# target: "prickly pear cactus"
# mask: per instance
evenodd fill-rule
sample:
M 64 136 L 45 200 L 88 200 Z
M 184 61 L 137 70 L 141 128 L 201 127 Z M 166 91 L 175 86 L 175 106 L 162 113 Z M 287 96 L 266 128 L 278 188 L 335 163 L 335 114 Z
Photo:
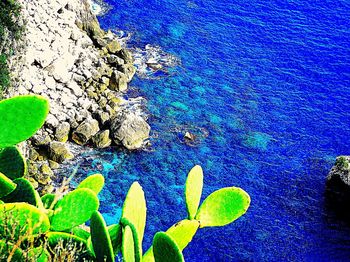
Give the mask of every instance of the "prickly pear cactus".
M 74 228 L 73 228 L 71 232 L 72 233 L 76 236 L 86 240 L 90 237 L 90 233 L 82 228 L 78 226 Z
M 6 203 L 25 202 L 34 206 L 37 206 L 38 202 L 41 198 L 37 199 L 36 191 L 35 190 L 31 183 L 27 180 L 23 178 L 19 178 L 12 181 L 17 185 L 16 189 L 6 196 L 1 199 Z
M 244 214 L 247 210 L 250 204 L 250 197 L 245 191 L 240 188 L 234 187 L 226 187 L 218 190 L 209 195 L 204 201 L 200 207 L 196 216 L 195 219 L 199 221 L 201 228 L 205 227 L 222 226 L 226 225 L 232 222 L 237 219 Z
M 163 232 L 159 232 L 154 236 L 153 243 L 153 250 L 155 262 L 184 262 L 184 258 L 181 251 L 174 240 L 167 234 Z
M 96 193 L 97 194 L 101 191 L 104 185 L 104 177 L 100 174 L 95 174 L 89 176 L 80 183 L 77 188 L 86 188 L 90 189 Z
M 202 168 L 198 165 L 196 165 L 196 166 L 192 168 L 188 175 L 186 182 L 185 191 L 185 195 L 186 205 L 188 213 L 188 218 L 193 220 L 197 212 L 201 197 L 202 193 L 203 185 L 203 172 Z
M 140 242 L 137 229 L 135 225 L 130 221 L 127 219 L 122 217 L 120 221 L 120 223 L 125 229 L 125 227 L 129 227 L 131 230 L 133 236 L 134 248 L 134 252 L 135 260 L 136 262 L 141 261 L 142 255 L 142 242 Z
M 27 171 L 27 167 L 26 162 L 23 156 L 15 146 L 12 146 L 0 149 L 0 172 L 6 175 L 8 178 L 13 179 L 19 178 L 24 176 L 25 175 Z
M 51 261 L 50 253 L 45 249 L 42 247 L 37 247 L 32 249 L 31 248 L 28 252 L 27 259 L 29 261 L 43 262 L 47 262 Z
M 50 227 L 50 223 L 48 218 L 46 214 L 37 208 L 29 204 L 25 203 L 9 203 L 5 204 L 0 204 L 0 235 L 2 239 L 8 237 L 9 231 L 12 235 L 12 238 L 16 240 L 21 236 L 25 236 L 29 234 L 33 235 L 40 233 L 46 233 Z
M 93 248 L 97 261 L 115 262 L 114 261 L 114 253 L 112 244 L 110 236 L 104 220 L 101 214 L 97 211 L 96 211 L 92 214 L 91 219 L 91 223 L 90 227 L 91 233 L 91 239 L 93 247 Z
M 131 229 L 129 226 L 125 226 L 123 232 L 122 245 L 122 249 L 123 261 L 126 262 L 135 262 L 135 251 L 134 247 L 135 243 L 133 238 L 133 234 Z
M 41 96 L 33 95 L 26 95 L 24 96 L 18 96 L 8 99 L 2 100 L 0 103 L 0 114 L 1 118 L 0 125 L 0 148 L 2 148 L 14 145 L 27 139 L 33 135 L 43 124 L 49 111 L 49 105 L 47 100 Z
M 6 196 L 15 190 L 17 185 L 10 179 L 6 176 L 4 174 L 0 173 L 0 198 Z
M 44 208 L 48 209 L 52 207 L 51 206 L 55 198 L 55 194 L 46 194 L 41 197 L 41 198 Z
M 76 244 L 76 246 L 82 246 L 86 247 L 86 240 L 74 235 L 68 233 L 62 232 L 48 232 L 46 235 L 49 245 L 53 248 L 57 245 L 58 245 L 60 241 L 64 241 L 63 242 L 64 245 L 68 243 Z
M 167 230 L 166 233 L 168 235 L 174 240 L 181 251 L 191 242 L 194 236 L 199 228 L 199 222 L 195 220 L 187 220 L 187 219 L 179 222 L 174 225 Z
M 146 203 L 144 193 L 141 186 L 138 182 L 134 182 L 130 188 L 125 199 L 122 211 L 122 218 L 127 219 L 130 223 L 136 227 L 138 239 L 138 245 L 142 248 L 142 242 L 146 221 Z M 142 254 L 142 249 L 141 252 Z
M 170 236 L 176 243 L 181 252 L 182 251 L 183 251 L 186 246 L 191 242 L 194 236 L 199 228 L 199 222 L 196 220 L 189 220 L 185 219 L 177 223 L 171 227 L 166 231 L 166 234 Z M 144 254 L 143 258 L 143 262 L 154 262 L 153 246 Z
M 61 199 L 57 203 L 54 208 L 54 213 L 51 217 L 51 231 L 62 231 L 67 230 L 84 223 L 90 218 L 93 212 L 98 210 L 99 205 L 99 201 L 96 195 L 91 189 L 83 188 L 74 190 L 66 195 Z
M 9 241 L 4 240 L 0 240 L 0 261 L 16 262 L 20 261 L 24 261 L 24 257 L 23 252 L 20 248 L 16 248 L 11 244 L 7 242 Z M 10 253 L 11 255 L 13 257 L 10 257 Z
M 118 254 L 120 252 L 122 243 L 122 228 L 120 224 L 116 224 L 108 226 L 108 230 L 111 240 L 114 253 L 114 254 Z

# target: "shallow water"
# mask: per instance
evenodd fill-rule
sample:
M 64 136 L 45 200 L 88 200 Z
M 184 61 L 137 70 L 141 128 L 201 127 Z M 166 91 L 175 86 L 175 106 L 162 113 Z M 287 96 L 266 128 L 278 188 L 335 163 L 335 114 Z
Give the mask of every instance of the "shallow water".
M 113 8 L 99 19 L 103 28 L 134 33 L 128 47 L 145 48 L 146 44 L 156 45 L 181 60 L 181 65 L 169 69 L 169 77 L 135 78 L 130 95 L 146 96 L 152 131 L 152 150 L 130 153 L 114 151 L 90 152 L 83 166 L 83 173 L 100 170 L 106 177 L 107 187 L 102 194 L 102 209 L 108 223 L 115 223 L 120 215 L 122 203 L 131 183 L 137 180 L 142 184 L 147 199 L 148 211 L 144 248 L 148 248 L 155 232 L 165 229 L 186 216 L 183 190 L 186 174 L 194 164 L 201 164 L 205 172 L 204 196 L 223 186 L 240 186 L 251 195 L 252 203 L 247 214 L 231 225 L 221 228 L 201 229 L 184 253 L 187 261 L 329 261 L 350 260 L 350 227 L 325 206 L 325 178 L 337 155 L 350 153 L 349 139 L 350 135 L 349 115 L 350 97 L 350 1 L 237 1 L 199 0 L 191 1 L 149 0 L 145 1 L 107 0 Z M 198 136 L 198 144 L 190 146 L 183 143 L 183 135 L 188 130 Z

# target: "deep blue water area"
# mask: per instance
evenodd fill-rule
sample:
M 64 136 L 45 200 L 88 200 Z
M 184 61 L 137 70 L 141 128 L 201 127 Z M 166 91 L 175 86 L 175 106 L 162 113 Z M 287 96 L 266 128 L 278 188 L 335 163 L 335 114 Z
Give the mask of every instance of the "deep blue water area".
M 204 198 L 219 187 L 238 186 L 250 193 L 252 202 L 247 214 L 227 227 L 201 229 L 183 253 L 187 261 L 342 261 L 350 260 L 350 226 L 325 205 L 325 178 L 337 155 L 350 154 L 350 2 L 346 0 L 335 1 L 305 0 L 278 1 L 242 0 L 238 1 L 200 0 L 189 1 L 185 0 L 107 0 L 113 8 L 99 19 L 103 28 L 121 30 L 134 33 L 127 46 L 143 48 L 148 44 L 156 45 L 181 60 L 181 65 L 171 69 L 171 75 L 155 79 L 135 78 L 131 84 L 136 93 L 146 98 L 150 124 L 152 128 L 151 150 L 129 153 L 113 150 L 93 153 L 85 160 L 91 171 L 101 171 L 106 177 L 107 186 L 102 195 L 102 208 L 108 223 L 116 223 L 125 195 L 133 181 L 139 181 L 145 192 L 148 210 L 144 249 L 148 248 L 155 232 L 166 229 L 186 216 L 183 192 L 186 174 L 194 164 L 201 164 L 205 173 Z M 191 146 L 183 142 L 183 134 L 187 131 L 197 134 L 198 144 Z

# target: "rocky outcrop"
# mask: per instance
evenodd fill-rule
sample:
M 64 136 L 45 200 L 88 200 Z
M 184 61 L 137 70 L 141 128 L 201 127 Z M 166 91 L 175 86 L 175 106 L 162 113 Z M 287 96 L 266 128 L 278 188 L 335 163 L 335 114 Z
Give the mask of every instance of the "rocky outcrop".
M 80 145 L 89 145 L 104 149 L 114 143 L 132 150 L 142 148 L 149 135 L 150 128 L 140 111 L 134 108 L 139 98 L 124 99 L 123 94 L 128 88 L 128 84 L 136 72 L 131 54 L 125 47 L 122 40 L 110 31 L 106 32 L 101 29 L 97 20 L 90 10 L 89 0 L 40 0 L 36 1 L 18 0 L 23 7 L 22 15 L 25 21 L 26 27 L 23 43 L 24 48 L 15 56 L 16 62 L 20 57 L 21 63 L 16 63 L 12 68 L 15 86 L 8 96 L 27 94 L 32 93 L 41 95 L 50 100 L 50 113 L 44 126 L 30 142 L 33 148 L 32 157 L 33 161 L 39 161 L 37 167 L 31 166 L 31 170 L 49 173 L 50 161 L 54 163 L 57 169 L 57 164 L 73 157 L 64 141 L 72 141 Z
M 110 31 L 106 32 L 101 29 L 97 20 L 90 10 L 89 2 L 85 0 L 52 0 L 29 1 L 19 0 L 23 7 L 23 16 L 26 22 L 25 44 L 26 48 L 23 53 L 23 61 L 21 71 L 18 75 L 16 87 L 11 95 L 34 93 L 47 97 L 50 101 L 50 112 L 43 130 L 37 134 L 37 138 L 43 140 L 38 146 L 46 145 L 51 141 L 65 142 L 70 139 L 81 145 L 89 144 L 93 145 L 92 139 L 100 128 L 109 129 L 111 136 L 117 131 L 115 128 L 111 129 L 108 125 L 120 111 L 126 112 L 129 104 L 133 100 L 124 100 L 123 95 L 136 71 L 133 65 L 133 58 L 120 39 Z M 90 126 L 85 121 L 94 122 L 93 130 L 89 130 Z M 143 143 L 137 143 L 140 148 Z
M 327 177 L 327 192 L 329 197 L 338 202 L 346 202 L 350 204 L 350 156 L 338 156 L 335 163 Z

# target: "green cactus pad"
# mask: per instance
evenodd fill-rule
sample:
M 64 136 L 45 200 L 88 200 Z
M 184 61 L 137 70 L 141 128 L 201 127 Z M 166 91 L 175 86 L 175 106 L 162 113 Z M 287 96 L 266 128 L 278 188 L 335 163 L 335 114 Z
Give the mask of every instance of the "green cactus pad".
M 119 224 L 116 224 L 108 226 L 108 230 L 111 240 L 113 248 L 114 254 L 118 254 L 121 249 L 122 241 L 122 229 L 120 225 Z
M 131 230 L 133 235 L 134 247 L 134 252 L 135 260 L 136 262 L 141 261 L 142 253 L 142 243 L 140 243 L 137 229 L 132 222 L 127 219 L 122 217 L 120 221 L 120 223 L 124 228 L 128 226 Z
M 0 199 L 0 204 L 4 204 L 5 203 L 1 200 Z
M 191 242 L 199 227 L 199 222 L 195 220 L 187 220 L 187 219 L 179 222 L 174 225 L 166 231 L 167 236 L 168 235 L 174 240 L 181 251 Z
M 0 257 L 1 261 L 10 261 L 13 262 L 24 261 L 23 251 L 19 248 L 16 248 L 14 252 L 13 253 L 14 246 L 4 240 L 0 240 Z M 12 258 L 10 259 L 9 260 L 9 255 L 13 252 Z M 6 257 L 6 260 L 5 259 Z M 5 260 L 2 260 L 3 259 Z
M 51 247 L 55 247 L 60 241 L 63 241 L 64 244 L 71 243 L 75 244 L 78 246 L 82 245 L 86 247 L 87 242 L 86 241 L 86 240 L 71 234 L 63 232 L 48 232 L 46 235 L 48 242 Z
M 97 194 L 101 191 L 104 185 L 104 177 L 100 174 L 95 174 L 89 176 L 80 183 L 77 188 L 86 188 L 90 189 L 96 193 Z
M 93 247 L 92 243 L 91 236 L 87 239 L 87 249 L 91 256 L 95 258 L 96 257 Z
M 6 196 L 1 199 L 6 203 L 25 202 L 34 206 L 37 206 L 38 201 L 35 189 L 29 181 L 23 178 L 18 178 L 13 181 L 17 186 L 15 190 Z
M 54 213 L 51 218 L 51 230 L 56 231 L 62 231 L 67 230 L 84 223 L 89 219 L 94 211 L 98 210 L 99 205 L 99 201 L 95 193 L 91 190 L 86 188 L 77 189 L 69 193 L 62 198 L 57 203 L 54 208 Z
M 0 205 L 0 235 L 6 234 L 6 229 L 11 228 L 13 229 L 14 239 L 18 239 L 19 236 L 24 236 L 29 233 L 33 235 L 40 233 L 44 233 L 48 231 L 50 227 L 50 223 L 48 218 L 46 214 L 37 208 L 29 204 L 25 203 L 9 203 Z M 13 228 L 13 225 L 19 225 L 15 228 Z
M 90 237 L 90 233 L 83 229 L 84 228 L 78 227 L 76 227 L 72 229 L 72 234 L 74 234 L 76 236 L 86 240 Z
M 181 252 L 190 242 L 191 242 L 199 227 L 199 222 L 196 220 L 187 220 L 187 219 L 179 222 L 174 225 L 167 230 L 166 233 L 168 235 L 175 241 Z M 143 259 L 144 262 L 154 262 L 153 245 L 152 247 L 148 249 L 148 251 L 144 254 Z
M 52 203 L 53 202 L 55 198 L 55 194 L 46 194 L 42 196 L 41 199 L 45 208 L 48 209 L 51 207 Z
M 17 148 L 16 146 L 11 146 L 1 149 L 0 150 L 0 172 L 6 175 L 9 179 L 14 179 L 22 177 L 26 174 L 27 170 L 26 160 L 24 158 Z
M 128 226 L 127 225 L 124 229 L 122 240 L 122 251 L 123 261 L 126 262 L 135 262 L 135 249 L 133 248 L 135 244 L 134 242 L 133 235 L 131 228 Z
M 136 227 L 139 242 L 138 243 L 141 248 L 142 242 L 146 221 L 146 203 L 144 193 L 141 186 L 138 182 L 134 182 L 131 186 L 128 192 L 125 200 L 123 205 L 122 214 L 122 218 L 126 218 L 130 223 Z
M 42 201 L 40 196 L 38 192 L 35 190 L 34 189 L 36 201 L 36 207 L 37 207 L 42 210 L 46 209 L 45 208 Z
M 203 185 L 203 172 L 202 168 L 198 165 L 194 166 L 189 173 L 186 181 L 185 192 L 186 205 L 189 219 L 194 219 L 195 216 L 197 212 L 201 197 L 202 193 Z
M 153 250 L 155 262 L 184 262 L 184 258 L 181 251 L 174 240 L 167 234 L 163 232 L 159 232 L 154 236 L 153 243 Z
M 108 231 L 104 220 L 101 214 L 97 211 L 96 211 L 92 214 L 91 219 L 91 223 L 90 227 L 91 231 L 91 238 L 94 251 L 97 261 L 101 261 L 112 262 L 114 261 L 114 255 L 113 248 L 110 236 Z
M 245 191 L 240 188 L 234 187 L 226 187 L 218 190 L 209 195 L 204 201 L 201 206 L 196 216 L 196 220 L 199 220 L 201 228 L 206 227 L 219 226 L 223 226 L 228 224 L 239 218 L 241 216 L 246 212 L 250 204 L 250 197 Z
M 1 118 L 0 125 L 0 148 L 2 148 L 14 145 L 27 139 L 33 135 L 43 124 L 49 111 L 49 105 L 47 100 L 41 96 L 33 95 L 28 95 L 24 96 L 19 96 L 3 100 L 0 103 L 0 114 Z
M 15 190 L 17 185 L 10 179 L 6 176 L 4 174 L 0 173 L 0 198 L 1 198 L 9 194 Z

